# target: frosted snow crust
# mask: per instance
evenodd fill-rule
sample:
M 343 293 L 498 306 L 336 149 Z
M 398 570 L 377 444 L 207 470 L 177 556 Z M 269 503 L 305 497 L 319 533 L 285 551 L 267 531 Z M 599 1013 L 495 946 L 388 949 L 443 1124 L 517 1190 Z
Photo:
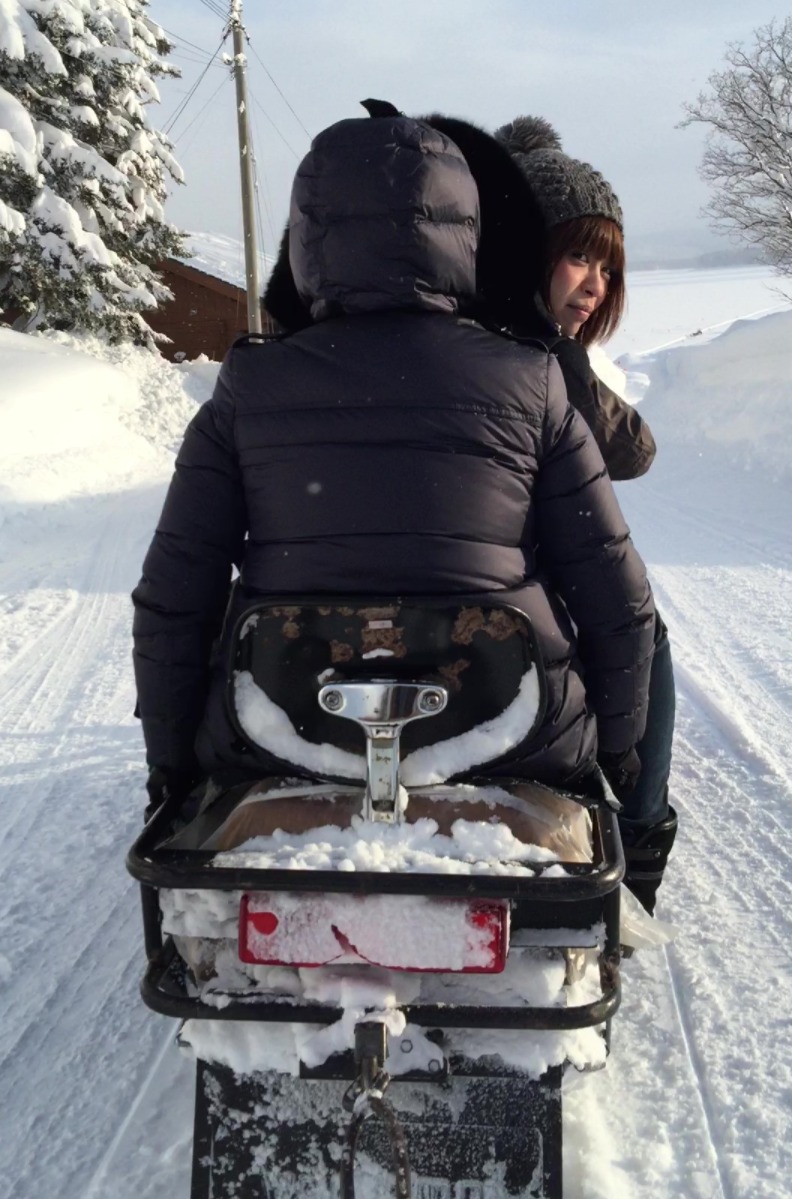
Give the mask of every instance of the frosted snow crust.
M 273 993 L 340 1007 L 344 1015 L 328 1026 L 202 1020 L 188 1021 L 181 1034 L 195 1057 L 228 1065 L 239 1074 L 270 1070 L 297 1075 L 300 1061 L 315 1068 L 332 1055 L 354 1047 L 354 1028 L 359 1019 L 384 1021 L 391 1036 L 391 1054 L 386 1068 L 394 1076 L 420 1066 L 427 1068 L 430 1060 L 438 1057 L 438 1049 L 417 1027 L 407 1024 L 399 1005 L 414 1003 L 492 1004 L 511 1008 L 531 1006 L 567 1007 L 588 1003 L 600 994 L 595 950 L 589 951 L 581 979 L 566 987 L 566 964 L 561 951 L 536 949 L 511 952 L 503 974 L 488 976 L 394 972 L 370 967 L 342 966 L 298 970 L 244 967 L 245 971 L 261 969 L 263 979 L 277 990 Z M 596 1029 L 582 1029 L 561 1033 L 450 1029 L 445 1031 L 446 1051 L 472 1057 L 495 1057 L 537 1079 L 551 1066 L 569 1061 L 580 1068 L 605 1064 L 605 1043 Z M 220 964 L 221 973 L 201 997 L 211 1005 L 214 991 L 220 992 L 218 1008 L 226 1002 L 222 993 L 240 981 L 240 963 L 233 964 L 230 953 Z M 407 1038 L 413 1046 L 409 1054 L 400 1051 L 398 1038 Z

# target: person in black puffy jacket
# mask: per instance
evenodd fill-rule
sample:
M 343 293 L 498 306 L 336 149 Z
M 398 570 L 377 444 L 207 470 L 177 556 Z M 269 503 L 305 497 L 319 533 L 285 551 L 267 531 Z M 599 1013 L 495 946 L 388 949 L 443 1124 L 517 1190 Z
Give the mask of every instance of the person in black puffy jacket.
M 134 656 L 139 705 L 154 793 L 182 793 L 197 779 L 238 780 L 248 767 L 226 713 L 224 647 L 239 615 L 260 597 L 293 594 L 507 594 L 533 621 L 547 674 L 548 702 L 544 721 L 506 773 L 572 787 L 592 773 L 599 749 L 616 763 L 630 756 L 644 731 L 655 609 L 644 566 L 631 541 L 598 448 L 582 418 L 568 404 L 560 368 L 546 350 L 505 339 L 476 321 L 476 257 L 479 233 L 478 191 L 464 157 L 451 139 L 418 120 L 390 117 L 339 122 L 318 136 L 295 178 L 290 219 L 289 271 L 299 329 L 274 339 L 239 341 L 223 362 L 213 398 L 201 408 L 187 430 L 160 520 L 134 594 Z

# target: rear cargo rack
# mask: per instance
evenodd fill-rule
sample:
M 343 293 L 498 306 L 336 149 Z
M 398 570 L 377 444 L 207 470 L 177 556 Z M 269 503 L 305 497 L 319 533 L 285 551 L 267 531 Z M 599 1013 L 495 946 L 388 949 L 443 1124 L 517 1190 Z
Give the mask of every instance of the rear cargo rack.
M 329 1024 L 341 1018 L 341 1008 L 254 992 L 224 993 L 217 1005 L 192 993 L 188 976 L 171 937 L 162 938 L 158 893 L 160 888 L 189 890 L 414 895 L 448 898 L 509 899 L 512 903 L 512 928 L 588 929 L 597 924 L 604 926 L 604 943 L 599 958 L 602 993 L 594 1002 L 574 1007 L 479 1006 L 447 1004 L 402 1005 L 407 1021 L 428 1028 L 487 1028 L 564 1031 L 607 1024 L 620 1005 L 619 942 L 619 886 L 624 874 L 624 858 L 614 813 L 606 805 L 591 808 L 594 857 L 592 864 L 563 863 L 565 874 L 547 876 L 542 865 L 531 864 L 536 872 L 530 875 L 477 875 L 274 869 L 214 865 L 215 851 L 174 851 L 158 847 L 170 830 L 175 807 L 168 802 L 149 822 L 128 854 L 127 869 L 141 884 L 145 941 L 148 964 L 141 986 L 142 999 L 154 1010 L 176 1018 Z

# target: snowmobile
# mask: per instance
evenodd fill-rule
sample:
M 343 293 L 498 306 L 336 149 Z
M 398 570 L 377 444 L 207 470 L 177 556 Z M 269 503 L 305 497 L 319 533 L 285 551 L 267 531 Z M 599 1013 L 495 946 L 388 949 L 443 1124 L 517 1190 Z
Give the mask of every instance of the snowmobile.
M 294 806 L 344 795 L 354 810 L 345 833 L 316 832 L 326 857 L 311 862 L 306 840 L 281 834 L 222 851 L 218 830 L 244 811 L 233 788 L 189 817 L 170 799 L 153 815 L 129 853 L 128 868 L 141 885 L 147 967 L 140 989 L 148 1007 L 181 1020 L 198 1058 L 191 1199 L 346 1199 L 393 1194 L 402 1199 L 562 1199 L 562 1083 L 569 1057 L 530 1070 L 501 1049 L 582 1030 L 604 1048 L 595 1068 L 603 1064 L 620 999 L 619 888 L 625 867 L 612 797 L 605 783 L 594 798 L 537 786 L 532 793 L 582 811 L 591 835 L 589 860 L 562 861 L 548 851 L 512 856 L 513 837 L 495 863 L 478 860 L 475 838 L 470 852 L 398 869 L 346 859 L 350 844 L 400 843 L 415 803 L 425 814 L 450 796 L 491 806 L 507 787 L 510 755 L 541 718 L 546 692 L 533 629 L 523 613 L 513 606 L 440 597 L 400 599 L 295 597 L 256 605 L 236 625 L 228 671 L 228 708 L 255 779 L 257 754 L 268 750 L 259 812 L 279 796 Z M 245 1062 L 206 1050 L 201 1032 L 256 1038 L 263 1052 Z M 510 971 L 526 978 L 550 964 L 561 984 L 558 993 L 544 998 L 505 986 Z M 329 1054 L 298 1052 L 290 1067 L 277 1057 L 285 1036 L 299 1047 L 326 1038 Z M 590 965 L 582 1003 L 570 999 L 582 954 Z M 281 764 L 274 779 L 268 728 L 273 728 Z M 264 842 L 281 853 L 262 857 L 255 848 Z M 396 998 L 383 1006 L 383 979 Z M 497 819 L 474 825 L 490 835 Z M 315 984 L 330 976 L 337 989 Z

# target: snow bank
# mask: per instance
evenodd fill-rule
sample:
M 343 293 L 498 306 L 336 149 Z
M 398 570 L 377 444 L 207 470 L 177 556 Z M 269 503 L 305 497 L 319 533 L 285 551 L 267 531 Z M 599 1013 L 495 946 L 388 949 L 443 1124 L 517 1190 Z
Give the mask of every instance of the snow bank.
M 642 414 L 647 418 L 661 447 L 670 443 L 692 442 L 702 446 L 719 447 L 744 468 L 762 468 L 778 479 L 792 474 L 789 446 L 792 442 L 792 311 L 783 311 L 756 319 L 736 321 L 722 334 L 701 344 L 691 343 L 651 354 L 624 356 L 619 363 L 628 373 L 628 399 L 643 401 Z
M 620 397 L 624 398 L 626 393 L 627 381 L 625 373 L 600 345 L 595 344 L 588 347 L 587 351 L 591 367 L 596 376 Z
M 745 266 L 736 268 L 629 271 L 627 280 L 628 302 L 624 319 L 606 346 L 607 354 L 618 360 L 622 354 L 645 354 L 681 344 L 691 338 L 715 336 L 736 320 L 759 317 L 789 308 L 789 303 L 779 291 L 779 274 L 768 266 Z
M 148 350 L 130 345 L 111 346 L 96 337 L 63 334 L 27 335 L 0 327 L 0 373 L 4 382 L 0 399 L 0 467 L 3 491 L 8 499 L 22 505 L 54 503 L 80 495 L 122 490 L 135 485 L 153 468 L 162 471 L 161 451 L 174 450 L 195 410 L 196 401 L 209 397 L 219 365 L 206 363 L 172 365 Z

